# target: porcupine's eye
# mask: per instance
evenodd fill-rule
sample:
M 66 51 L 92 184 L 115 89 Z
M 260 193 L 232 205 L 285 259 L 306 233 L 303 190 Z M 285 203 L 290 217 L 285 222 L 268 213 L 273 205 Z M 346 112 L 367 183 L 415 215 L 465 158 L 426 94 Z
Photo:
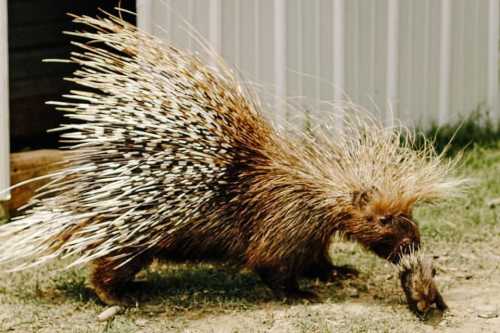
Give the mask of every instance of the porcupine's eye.
M 379 219 L 379 223 L 384 226 L 392 224 L 392 216 L 384 216 Z

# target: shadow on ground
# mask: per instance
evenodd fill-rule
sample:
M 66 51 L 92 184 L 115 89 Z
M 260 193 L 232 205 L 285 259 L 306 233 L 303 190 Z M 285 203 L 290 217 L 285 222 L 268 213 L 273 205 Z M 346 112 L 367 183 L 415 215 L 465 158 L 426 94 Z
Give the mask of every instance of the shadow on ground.
M 142 305 L 161 305 L 167 307 L 190 309 L 196 308 L 217 306 L 223 309 L 239 308 L 243 309 L 265 303 L 280 302 L 291 303 L 276 299 L 266 285 L 262 283 L 258 276 L 249 271 L 225 266 L 221 267 L 208 264 L 182 264 L 178 265 L 164 264 L 153 264 L 151 268 L 141 273 L 137 276 L 134 288 L 130 289 L 130 294 Z M 366 275 L 349 279 L 341 278 L 337 281 L 327 284 L 311 280 L 302 280 L 301 285 L 303 289 L 313 290 L 319 294 L 322 302 L 331 302 L 340 303 L 350 300 L 363 298 L 363 302 L 394 302 L 399 303 L 398 298 L 387 298 L 388 288 L 376 290 L 375 286 L 366 285 L 368 281 Z M 77 302 L 99 302 L 93 291 L 88 285 L 84 271 L 71 271 L 62 273 L 54 279 L 54 285 L 41 294 L 42 298 L 57 296 L 62 299 L 71 299 Z M 293 302 L 302 303 L 306 301 Z

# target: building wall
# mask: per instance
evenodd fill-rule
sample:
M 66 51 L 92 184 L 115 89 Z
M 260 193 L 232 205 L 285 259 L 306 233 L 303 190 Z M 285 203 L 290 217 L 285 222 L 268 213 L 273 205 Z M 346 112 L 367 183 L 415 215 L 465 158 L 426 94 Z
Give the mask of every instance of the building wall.
M 7 30 L 7 5 L 6 0 L 0 0 L 0 191 L 5 188 L 9 187 L 10 183 L 9 164 L 9 104 L 8 96 L 9 94 L 8 79 L 8 59 Z M 2 201 L 10 199 L 10 193 L 4 193 L 0 192 L 0 219 L 4 213 L 2 210 Z
M 75 1 L 31 0 L 0 0 L 7 3 L 8 27 L 10 124 L 11 149 L 15 151 L 38 148 L 58 147 L 58 134 L 52 133 L 47 133 L 47 129 L 58 127 L 63 120 L 61 112 L 56 112 L 52 106 L 44 105 L 47 100 L 56 100 L 75 86 L 62 79 L 71 75 L 76 67 L 66 64 L 42 63 L 42 59 L 67 58 L 73 49 L 70 44 L 72 38 L 62 32 L 79 28 L 72 23 L 72 19 L 67 13 L 93 16 L 98 14 L 100 8 L 111 12 L 119 1 L 115 0 L 104 1 L 96 0 Z M 135 0 L 121 0 L 122 7 L 135 11 Z
M 378 109 L 382 117 L 390 118 L 392 113 L 409 126 L 452 121 L 480 107 L 491 112 L 493 117 L 500 118 L 497 101 L 498 91 L 498 31 L 499 23 L 498 0 L 308 0 L 166 0 L 160 1 L 138 0 L 138 22 L 140 27 L 183 48 L 199 49 L 199 45 L 188 31 L 194 28 L 220 52 L 224 58 L 242 74 L 243 78 L 259 86 L 264 100 L 270 103 L 269 114 L 276 119 L 287 118 L 302 122 L 309 114 L 320 118 L 332 112 L 333 107 L 327 102 L 341 97 L 345 93 L 354 101 L 374 111 Z M 285 99 L 295 106 L 282 107 Z M 393 111 L 388 113 L 388 103 Z
M 98 7 L 110 11 L 118 4 L 118 0 L 104 2 L 97 0 L 64 1 L 42 0 L 0 0 L 0 202 L 9 199 L 9 193 L 3 190 L 9 187 L 10 172 L 9 153 L 21 150 L 40 148 L 55 147 L 59 146 L 57 134 L 48 134 L 47 129 L 58 127 L 63 118 L 61 113 L 55 111 L 53 107 L 45 105 L 45 101 L 58 99 L 72 87 L 68 82 L 63 81 L 63 77 L 70 76 L 75 67 L 65 64 L 53 64 L 41 63 L 44 58 L 67 58 L 71 52 L 70 37 L 63 35 L 62 31 L 76 29 L 67 13 L 94 15 L 98 15 Z M 131 11 L 135 11 L 135 0 L 120 0 L 121 6 Z M 136 17 L 125 17 L 134 22 Z

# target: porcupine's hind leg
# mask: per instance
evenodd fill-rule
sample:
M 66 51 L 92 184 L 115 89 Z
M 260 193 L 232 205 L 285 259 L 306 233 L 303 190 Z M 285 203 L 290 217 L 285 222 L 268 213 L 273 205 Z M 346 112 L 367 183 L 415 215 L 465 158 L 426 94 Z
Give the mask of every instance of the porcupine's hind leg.
M 122 266 L 118 267 L 119 263 L 116 259 L 110 258 L 103 258 L 95 260 L 91 263 L 90 282 L 99 299 L 104 303 L 110 305 L 129 305 L 134 303 L 134 299 L 130 293 L 134 288 L 134 277 L 141 269 L 149 265 L 153 257 L 144 255 L 134 259 Z
M 318 297 L 313 291 L 300 290 L 296 274 L 292 273 L 294 271 L 284 268 L 259 267 L 254 269 L 256 273 L 260 276 L 264 283 L 266 283 L 272 291 L 276 297 L 288 299 L 292 300 L 297 299 L 306 299 L 312 301 L 317 301 Z

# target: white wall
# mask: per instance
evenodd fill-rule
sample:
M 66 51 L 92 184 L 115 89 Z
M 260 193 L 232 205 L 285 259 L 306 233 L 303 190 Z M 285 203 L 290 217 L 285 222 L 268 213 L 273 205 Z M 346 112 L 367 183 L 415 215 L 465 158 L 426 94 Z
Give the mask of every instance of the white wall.
M 264 100 L 272 104 L 272 117 L 278 120 L 286 117 L 304 121 L 308 113 L 320 116 L 333 109 L 327 104 L 319 102 L 340 98 L 345 91 L 354 101 L 373 110 L 377 108 L 384 110 L 390 101 L 397 116 L 408 125 L 424 125 L 434 122 L 445 123 L 470 112 L 481 104 L 500 120 L 498 105 L 498 82 L 499 0 L 247 0 L 139 0 L 139 26 L 181 47 L 196 49 L 196 45 L 183 28 L 185 19 L 219 50 L 227 61 L 241 72 L 245 78 L 262 86 Z M 308 112 L 300 112 L 281 103 L 286 95 L 293 102 L 296 96 L 304 96 L 300 103 Z
M 10 193 L 1 193 L 2 190 L 8 188 L 10 185 L 10 170 L 9 147 L 9 104 L 8 81 L 8 47 L 7 43 L 8 39 L 7 32 L 7 0 L 0 0 L 0 201 L 10 199 Z

